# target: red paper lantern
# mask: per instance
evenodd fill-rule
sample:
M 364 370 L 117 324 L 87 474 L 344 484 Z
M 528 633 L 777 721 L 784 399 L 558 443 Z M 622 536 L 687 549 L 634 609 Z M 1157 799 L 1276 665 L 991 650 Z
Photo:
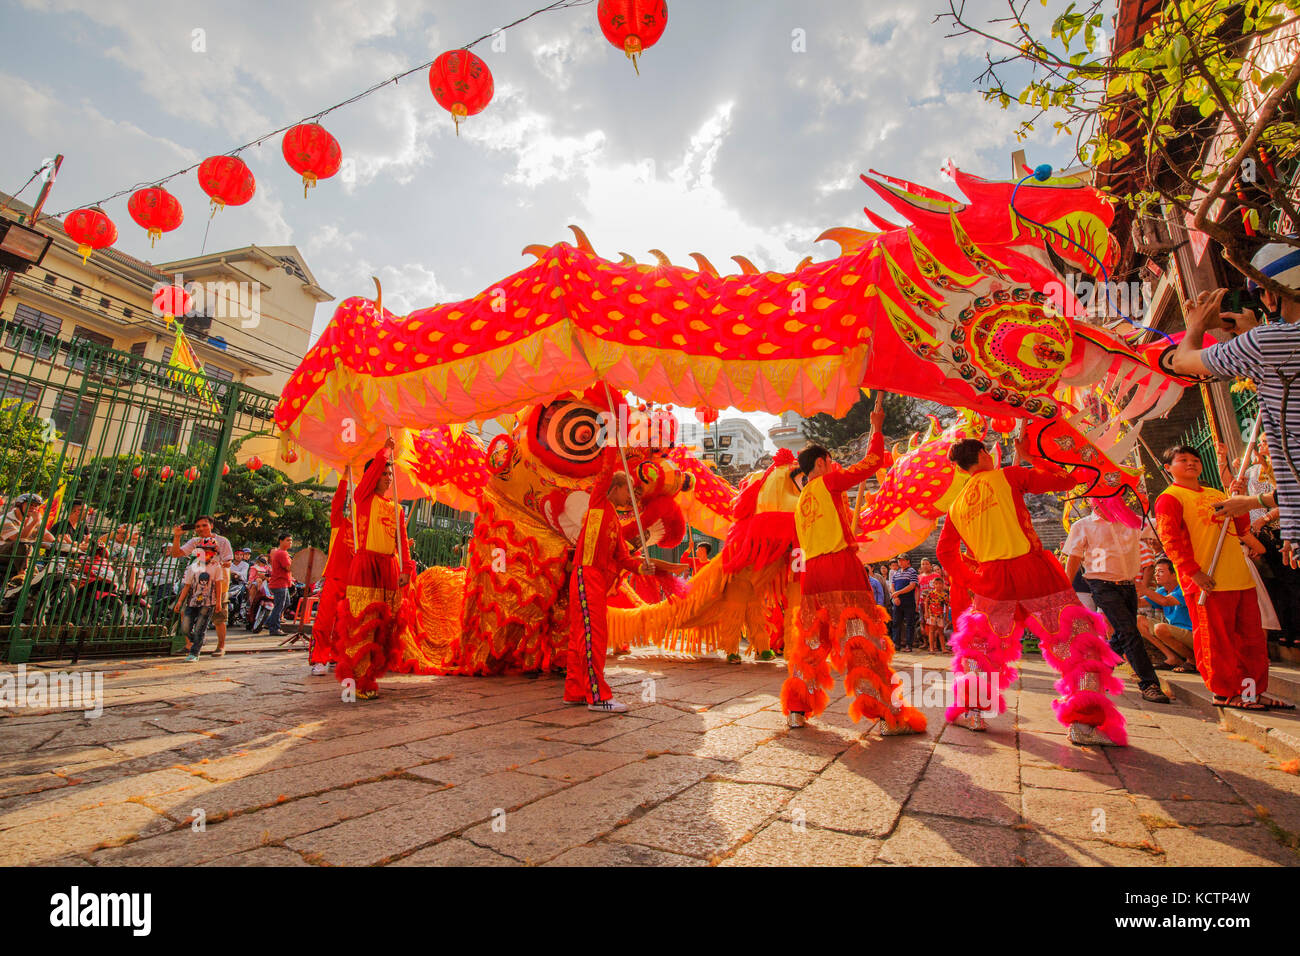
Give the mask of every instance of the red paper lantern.
M 221 473 L 223 477 L 229 474 L 230 469 L 228 463 L 223 463 Z
M 163 466 L 160 471 L 159 476 L 161 481 L 165 481 L 171 477 L 173 473 L 173 471 L 170 466 Z
M 253 175 L 245 163 L 237 157 L 222 155 L 207 158 L 199 167 L 198 176 L 199 185 L 211 199 L 213 215 L 227 205 L 239 206 L 245 204 L 253 197 L 256 186 Z
M 436 101 L 444 108 L 452 113 L 458 136 L 459 119 L 480 113 L 491 100 L 494 94 L 494 84 L 491 72 L 485 62 L 474 53 L 463 49 L 444 52 L 431 65 L 429 73 L 429 84 Z
M 200 472 L 198 468 L 191 465 L 184 473 L 184 475 L 188 481 L 192 483 L 199 478 Z
M 711 425 L 719 419 L 719 411 L 714 408 L 706 406 L 700 406 L 695 409 L 695 415 L 698 421 L 707 427 Z
M 1017 421 L 1012 417 L 998 417 L 992 419 L 991 424 L 993 430 L 1003 435 L 1010 434 L 1014 429 Z
M 143 476 L 143 470 L 141 466 L 136 466 L 132 471 L 133 477 L 138 480 Z
M 304 184 L 304 198 L 308 188 L 314 187 L 319 179 L 329 178 L 337 173 L 341 165 L 341 149 L 337 140 L 319 124 L 310 123 L 296 125 L 287 131 L 282 142 L 282 152 L 287 164 L 302 176 Z
M 262 467 L 263 463 L 260 458 L 255 455 L 247 460 L 246 464 L 249 470 L 254 472 L 258 470 Z
M 78 243 L 78 250 L 85 264 L 92 251 L 112 246 L 117 240 L 118 234 L 116 226 L 100 207 L 75 210 L 66 217 L 63 222 L 64 229 L 68 236 Z
M 293 464 L 298 460 L 299 456 L 296 450 L 289 449 L 280 456 L 282 461 L 288 464 Z
M 657 42 L 666 28 L 667 8 L 665 0 L 600 0 L 597 15 L 602 31 L 609 42 L 625 52 L 639 75 L 638 56 Z
M 151 247 L 163 232 L 171 232 L 183 223 L 183 210 L 178 200 L 163 188 L 159 186 L 142 189 L 133 193 L 128 202 L 128 211 L 135 222 L 147 230 L 151 239 Z
M 183 287 L 175 285 L 162 285 L 154 292 L 153 303 L 153 310 L 156 315 L 163 317 L 185 316 L 190 312 L 193 302 L 192 297 Z

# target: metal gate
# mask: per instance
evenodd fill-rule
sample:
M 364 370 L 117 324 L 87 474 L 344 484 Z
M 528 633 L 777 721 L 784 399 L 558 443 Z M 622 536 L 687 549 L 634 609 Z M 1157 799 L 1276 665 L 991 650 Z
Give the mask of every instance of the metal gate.
M 175 525 L 191 525 L 198 515 L 213 511 L 232 436 L 269 430 L 277 397 L 239 385 L 181 372 L 162 363 L 80 338 L 67 340 L 10 322 L 0 322 L 0 496 L 3 500 L 0 534 L 0 662 L 176 652 L 183 645 L 172 610 L 184 559 L 168 557 Z

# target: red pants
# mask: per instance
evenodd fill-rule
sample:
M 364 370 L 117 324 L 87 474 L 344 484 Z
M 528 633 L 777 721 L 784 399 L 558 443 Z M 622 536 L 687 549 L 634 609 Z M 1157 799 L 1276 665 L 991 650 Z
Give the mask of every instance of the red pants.
M 313 664 L 320 663 L 332 663 L 335 659 L 333 644 L 333 627 L 339 599 L 343 596 L 345 583 L 342 579 L 326 578 L 316 606 L 316 614 L 313 624 L 309 662 Z
M 577 565 L 570 579 L 569 598 L 569 639 L 564 700 L 572 702 L 586 701 L 591 703 L 611 699 L 612 693 L 604 678 L 608 636 L 606 599 L 609 582 L 604 574 L 594 567 Z
M 1193 640 L 1197 666 L 1206 685 L 1215 695 L 1226 697 L 1241 695 L 1251 697 L 1261 694 L 1267 689 L 1269 669 L 1266 638 L 1262 625 L 1256 590 L 1250 589 L 1211 592 L 1206 605 L 1199 605 L 1200 589 L 1190 584 L 1184 590 L 1187 605 L 1193 621 Z

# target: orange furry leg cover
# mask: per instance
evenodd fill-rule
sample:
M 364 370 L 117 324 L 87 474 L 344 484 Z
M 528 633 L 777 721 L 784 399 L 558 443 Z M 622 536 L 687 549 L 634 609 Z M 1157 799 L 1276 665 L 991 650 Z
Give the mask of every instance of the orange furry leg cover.
M 894 649 L 878 614 L 866 614 L 849 608 L 841 618 L 842 648 L 841 657 L 846 693 L 854 697 L 848 713 L 855 723 L 865 717 L 871 720 L 881 720 L 891 729 L 907 728 L 918 733 L 926 730 L 927 722 L 926 716 L 897 694 L 894 673 L 891 666 Z

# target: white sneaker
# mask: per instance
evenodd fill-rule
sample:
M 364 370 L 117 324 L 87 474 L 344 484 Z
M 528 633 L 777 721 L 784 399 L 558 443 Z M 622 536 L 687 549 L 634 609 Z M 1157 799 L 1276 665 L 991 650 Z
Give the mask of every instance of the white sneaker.
M 788 726 L 793 729 L 803 728 L 806 724 L 806 719 L 804 713 L 800 712 L 791 712 L 788 716 Z
M 317 662 L 311 666 L 311 676 L 323 676 L 327 674 L 328 669 L 326 664 Z
M 610 713 L 622 713 L 628 710 L 627 705 L 615 700 L 611 699 L 588 704 L 587 709 L 591 711 Z

